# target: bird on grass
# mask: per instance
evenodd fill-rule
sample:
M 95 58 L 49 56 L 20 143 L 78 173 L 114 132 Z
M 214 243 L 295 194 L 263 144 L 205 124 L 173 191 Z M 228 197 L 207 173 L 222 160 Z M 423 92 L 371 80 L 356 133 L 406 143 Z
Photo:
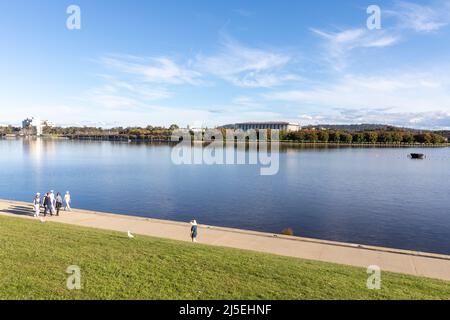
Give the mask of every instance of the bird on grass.
M 45 222 L 45 219 L 42 217 L 40 217 L 40 222 L 43 223 Z
M 128 231 L 128 238 L 133 239 L 134 237 L 134 235 L 130 233 L 132 232 Z

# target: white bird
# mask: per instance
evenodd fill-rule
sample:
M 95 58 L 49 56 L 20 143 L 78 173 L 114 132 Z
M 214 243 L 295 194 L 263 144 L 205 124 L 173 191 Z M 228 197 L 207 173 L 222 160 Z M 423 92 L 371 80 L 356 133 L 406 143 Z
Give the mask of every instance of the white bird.
M 130 238 L 130 239 L 134 238 L 134 234 L 133 236 L 129 230 L 128 232 L 128 238 Z

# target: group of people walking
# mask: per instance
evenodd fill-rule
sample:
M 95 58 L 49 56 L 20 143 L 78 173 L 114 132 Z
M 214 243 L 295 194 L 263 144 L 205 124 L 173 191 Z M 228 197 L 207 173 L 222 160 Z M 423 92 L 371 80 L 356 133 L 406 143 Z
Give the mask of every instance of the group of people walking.
M 44 208 L 44 217 L 48 215 L 46 214 L 59 216 L 59 213 L 64 204 L 64 210 L 71 211 L 70 202 L 71 204 L 71 196 L 68 190 L 63 198 L 59 192 L 55 195 L 53 189 L 49 192 L 45 193 L 45 194 L 41 199 L 41 194 L 37 193 L 33 201 L 34 213 L 34 217 L 39 217 L 41 213 L 41 208 Z
M 49 191 L 41 198 L 41 193 L 36 193 L 35 197 L 33 200 L 34 213 L 34 217 L 39 217 L 41 213 L 41 208 L 44 208 L 44 218 L 47 214 L 52 216 L 54 215 L 59 216 L 60 209 L 64 206 L 64 211 L 71 211 L 71 196 L 68 190 L 63 198 L 59 192 L 55 195 L 53 190 Z M 197 242 L 198 226 L 196 220 L 191 220 L 190 225 L 191 223 L 190 235 L 193 242 Z

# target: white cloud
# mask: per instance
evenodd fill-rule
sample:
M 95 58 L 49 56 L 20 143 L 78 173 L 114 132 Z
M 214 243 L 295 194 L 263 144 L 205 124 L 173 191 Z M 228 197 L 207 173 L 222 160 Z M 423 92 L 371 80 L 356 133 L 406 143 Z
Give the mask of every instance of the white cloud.
M 100 59 L 100 62 L 104 65 L 109 68 L 125 74 L 137 75 L 144 81 L 153 83 L 172 84 L 187 84 L 194 85 L 199 83 L 201 75 L 200 73 L 189 68 L 188 67 L 179 65 L 172 60 L 166 57 L 153 57 L 145 58 L 133 56 L 125 56 L 111 55 Z
M 117 108 L 121 109 L 122 108 L 129 108 L 136 107 L 139 102 L 128 97 L 117 95 L 111 94 L 97 93 L 93 93 L 89 98 L 89 102 L 96 105 L 103 107 L 112 109 Z
M 74 100 L 80 102 L 84 103 L 90 106 L 111 109 L 128 109 L 144 107 L 148 104 L 155 101 L 169 98 L 173 95 L 166 87 L 156 87 L 145 82 L 140 82 L 135 79 L 119 80 L 117 77 L 109 75 L 100 75 L 99 77 L 103 82 L 103 84 L 88 90 L 80 95 L 79 97 L 74 97 Z
M 399 38 L 398 37 L 390 36 L 386 36 L 378 39 L 374 39 L 367 44 L 366 47 L 383 47 L 390 46 L 394 44 L 399 41 Z
M 232 102 L 234 105 L 246 108 L 252 108 L 252 109 L 261 107 L 261 104 L 254 99 L 254 98 L 247 96 L 239 96 L 235 98 L 234 98 Z
M 444 69 L 440 72 L 391 73 L 378 76 L 346 75 L 333 82 L 316 84 L 304 89 L 280 91 L 266 94 L 263 96 L 270 101 L 277 101 L 292 104 L 303 110 L 314 110 L 321 114 L 321 110 L 334 110 L 339 107 L 348 110 L 360 110 L 364 108 L 367 112 L 360 118 L 355 120 L 366 122 L 377 120 L 369 117 L 371 111 L 382 108 L 387 109 L 396 114 L 419 113 L 425 117 L 431 112 L 439 111 L 445 113 L 450 112 L 450 81 Z M 382 120 L 383 113 L 379 113 L 377 119 Z M 309 115 L 303 111 L 302 114 Z
M 191 60 L 186 59 L 186 63 L 178 63 L 166 57 L 141 57 L 126 55 L 111 55 L 103 57 L 98 61 L 110 71 L 118 73 L 123 77 L 137 77 L 136 80 L 143 82 L 154 83 L 162 85 L 203 85 L 207 84 L 205 79 L 208 75 L 213 80 L 218 78 L 226 81 L 237 87 L 250 88 L 268 88 L 300 80 L 299 75 L 286 71 L 294 59 L 286 53 L 269 50 L 247 47 L 228 36 L 222 36 L 219 53 L 209 55 L 198 54 L 195 59 Z
M 7 114 L 14 125 L 20 125 L 20 121 L 26 116 L 34 116 L 43 119 L 50 119 L 60 126 L 92 126 L 108 128 L 122 126 L 145 126 L 149 125 L 162 126 L 166 126 L 176 123 L 182 126 L 199 121 L 205 121 L 209 123 L 216 121 L 220 122 L 220 118 L 216 119 L 217 115 L 195 106 L 187 106 L 173 107 L 154 104 L 146 104 L 145 107 L 121 108 L 113 108 L 103 107 L 94 103 L 90 104 L 84 101 L 69 101 L 64 105 L 56 105 L 49 108 L 48 105 L 35 105 L 31 108 L 20 108 L 21 112 L 26 112 L 25 115 L 21 114 L 16 114 L 18 108 L 11 108 Z
M 337 32 L 328 32 L 314 28 L 309 29 L 315 34 L 321 37 L 325 41 L 324 46 L 325 59 L 337 70 L 341 70 L 346 67 L 348 57 L 353 50 L 364 48 L 380 48 L 390 46 L 395 44 L 401 39 L 397 36 L 388 34 L 387 31 L 381 30 L 374 30 L 376 31 L 361 28 L 349 29 Z
M 74 105 L 79 104 L 83 105 L 85 110 L 90 110 L 86 114 L 94 115 L 104 123 L 119 123 L 124 124 L 131 117 L 135 117 L 136 125 L 146 123 L 165 124 L 171 122 L 183 123 L 206 122 L 210 124 L 221 124 L 230 119 L 237 121 L 241 119 L 246 119 L 250 120 L 256 117 L 263 119 L 270 119 L 275 116 L 280 117 L 278 113 L 266 111 L 260 103 L 248 96 L 240 96 L 233 100 L 230 105 L 222 105 L 219 109 L 212 107 L 204 108 L 188 106 L 185 110 L 182 106 L 172 107 L 155 104 L 157 100 L 173 98 L 177 86 L 205 84 L 206 75 L 214 76 L 207 81 L 219 78 L 228 80 L 235 85 L 243 87 L 268 87 L 296 79 L 294 75 L 279 71 L 290 62 L 291 58 L 284 54 L 249 48 L 227 38 L 222 47 L 222 51 L 218 54 L 210 57 L 198 57 L 193 64 L 188 59 L 186 63 L 176 64 L 172 59 L 155 57 L 141 57 L 125 55 L 109 55 L 99 59 L 101 65 L 105 67 L 104 74 L 96 76 L 102 81 L 99 85 L 72 99 Z
M 315 34 L 322 38 L 324 42 L 324 57 L 326 61 L 339 71 L 343 70 L 348 66 L 352 53 L 360 49 L 389 47 L 399 43 L 405 37 L 404 30 L 408 29 L 423 33 L 427 33 L 436 31 L 450 24 L 450 2 L 441 0 L 431 5 L 422 5 L 410 2 L 403 1 L 399 1 L 391 8 L 382 9 L 382 20 L 386 17 L 395 18 L 394 26 L 389 28 L 384 27 L 380 30 L 370 30 L 364 27 L 345 29 L 335 32 L 326 31 L 315 28 L 309 29 Z
M 450 21 L 450 14 L 449 12 L 450 6 L 448 2 L 438 2 L 438 4 L 434 6 L 419 5 L 415 3 L 401 1 L 396 4 L 393 10 L 387 10 L 386 13 L 399 19 L 399 27 L 407 29 L 411 29 L 417 32 L 422 32 L 426 33 L 436 31 L 448 25 Z
M 233 11 L 240 16 L 245 17 L 250 17 L 254 15 L 255 13 L 252 11 L 244 9 L 237 9 Z
M 239 111 L 239 113 L 234 112 L 237 110 L 231 105 L 228 109 L 224 109 L 221 114 L 217 114 L 211 113 L 206 123 L 209 123 L 211 127 L 239 122 L 254 121 L 267 121 L 282 120 L 286 120 L 282 113 L 274 111 L 266 111 L 262 110 L 258 111 Z
M 260 49 L 247 47 L 228 37 L 224 37 L 221 43 L 221 49 L 219 53 L 211 56 L 199 55 L 197 58 L 198 67 L 206 72 L 229 82 L 236 86 L 249 88 L 264 87 L 271 87 L 281 85 L 287 82 L 299 80 L 297 75 L 287 72 L 283 68 L 293 61 L 291 56 L 283 53 Z
M 450 112 L 439 111 L 419 112 L 396 112 L 389 109 L 362 109 L 335 109 L 324 112 L 316 112 L 308 114 L 301 114 L 298 118 L 303 125 L 313 124 L 311 125 L 326 124 L 361 124 L 365 123 L 378 124 L 383 124 L 421 129 L 450 129 Z

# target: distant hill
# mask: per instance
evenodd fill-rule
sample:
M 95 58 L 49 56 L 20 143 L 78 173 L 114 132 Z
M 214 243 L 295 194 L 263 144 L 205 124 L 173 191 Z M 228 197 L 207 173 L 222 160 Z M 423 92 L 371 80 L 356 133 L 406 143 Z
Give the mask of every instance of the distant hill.
M 304 126 L 304 128 L 320 128 L 338 130 L 354 132 L 359 131 L 366 131 L 387 130 L 385 131 L 394 130 L 401 130 L 414 132 L 421 131 L 419 130 L 410 128 L 398 127 L 390 125 L 376 124 L 362 124 L 342 125 L 317 124 L 319 125 L 312 125 Z

